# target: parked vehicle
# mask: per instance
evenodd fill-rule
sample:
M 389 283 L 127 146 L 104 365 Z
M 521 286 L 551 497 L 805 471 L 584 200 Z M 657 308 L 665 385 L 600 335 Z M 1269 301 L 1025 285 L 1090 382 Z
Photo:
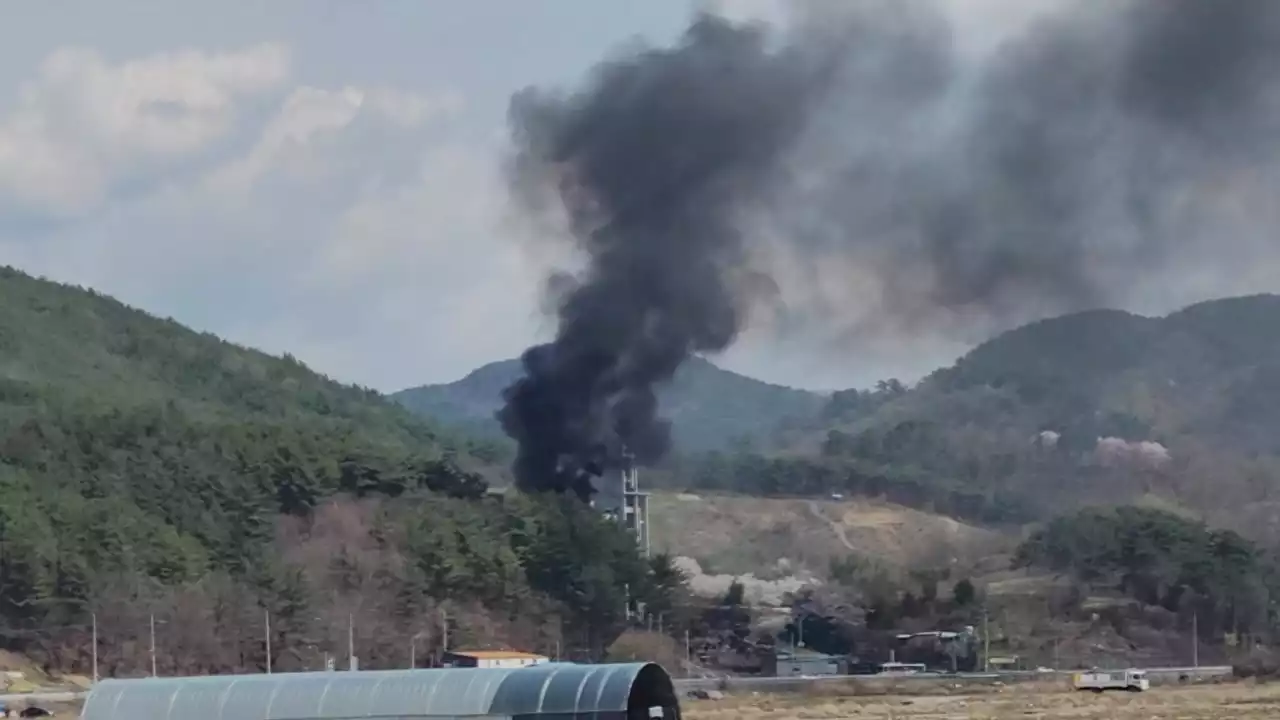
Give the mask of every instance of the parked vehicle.
M 906 675 L 920 674 L 927 672 L 927 668 L 925 664 L 921 663 L 908 663 L 886 662 L 881 665 L 879 674 Z
M 1136 692 L 1148 690 L 1150 685 L 1145 671 L 1134 669 L 1105 671 L 1094 669 L 1086 672 L 1076 673 L 1073 678 L 1073 683 L 1075 688 L 1082 691 L 1086 690 L 1098 693 L 1108 690 L 1121 690 Z

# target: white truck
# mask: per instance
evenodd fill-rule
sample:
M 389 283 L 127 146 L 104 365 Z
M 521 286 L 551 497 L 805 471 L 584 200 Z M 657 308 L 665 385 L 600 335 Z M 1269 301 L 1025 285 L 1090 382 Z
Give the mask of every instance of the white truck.
M 1145 671 L 1136 669 L 1118 670 L 1102 670 L 1092 669 L 1086 672 L 1075 673 L 1073 677 L 1073 684 L 1076 689 L 1082 691 L 1086 690 L 1098 693 L 1108 690 L 1123 690 L 1131 692 L 1138 692 L 1148 690 L 1150 686 L 1149 680 Z

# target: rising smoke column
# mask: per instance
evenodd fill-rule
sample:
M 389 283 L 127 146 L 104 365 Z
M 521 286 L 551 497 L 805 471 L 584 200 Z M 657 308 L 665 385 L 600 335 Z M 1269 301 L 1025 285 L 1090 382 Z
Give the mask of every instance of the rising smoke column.
M 654 391 L 691 353 L 721 351 L 735 340 L 752 309 L 783 332 L 797 329 L 826 336 L 845 357 L 890 338 L 942 337 L 973 342 L 1033 318 L 1101 306 L 1127 306 L 1147 293 L 1168 304 L 1201 298 L 1171 296 L 1189 274 L 1225 276 L 1280 264 L 1275 228 L 1280 218 L 1280 0 L 1116 0 L 1057 3 L 981 59 L 963 55 L 947 5 L 925 0 L 789 3 L 800 15 L 783 31 L 763 31 L 700 15 L 676 47 L 623 53 L 597 67 L 582 91 L 567 95 L 529 90 L 512 99 L 511 125 L 517 151 L 511 165 L 512 193 L 536 217 L 549 201 L 565 210 L 588 269 L 561 288 L 557 338 L 525 353 L 525 377 L 509 389 L 499 419 L 520 447 L 515 473 L 522 487 L 590 494 L 589 476 L 611 462 L 624 442 L 645 463 L 663 454 L 668 428 L 657 416 Z M 752 293 L 773 283 L 777 293 Z
M 573 491 L 586 500 L 592 490 L 589 478 L 617 459 L 623 445 L 643 464 L 658 457 L 668 449 L 668 425 L 658 417 L 654 385 L 668 380 L 690 354 L 726 349 L 742 327 L 745 250 L 733 217 L 736 208 L 767 190 L 780 157 L 800 131 L 814 92 L 822 87 L 814 64 L 788 50 L 770 51 L 761 32 L 702 14 L 673 49 L 647 49 L 597 67 L 586 88 L 569 96 L 530 90 L 513 99 L 510 116 L 517 148 L 511 175 L 516 196 L 534 205 L 549 195 L 567 210 L 574 238 L 588 260 L 587 268 L 562 291 L 557 335 L 552 342 L 529 349 L 523 357 L 525 376 L 507 390 L 499 420 L 520 446 L 514 472 L 522 489 Z

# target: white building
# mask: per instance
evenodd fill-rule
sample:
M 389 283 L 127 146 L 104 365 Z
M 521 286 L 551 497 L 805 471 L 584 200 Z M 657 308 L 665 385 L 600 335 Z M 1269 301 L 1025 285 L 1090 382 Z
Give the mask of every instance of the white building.
M 549 657 L 536 654 L 515 651 L 459 650 L 446 653 L 443 660 L 446 667 L 463 668 L 518 668 L 549 662 Z

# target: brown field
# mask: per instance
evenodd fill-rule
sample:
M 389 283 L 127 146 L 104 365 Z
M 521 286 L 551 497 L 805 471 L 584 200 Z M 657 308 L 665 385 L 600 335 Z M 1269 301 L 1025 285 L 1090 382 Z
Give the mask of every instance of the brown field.
M 978 720 L 1056 718 L 1079 720 L 1214 720 L 1280 718 L 1280 684 L 1233 683 L 1155 687 L 1144 693 L 1109 692 L 1100 694 L 1075 692 L 1058 685 L 1023 685 L 955 690 L 956 694 L 852 696 L 788 695 L 737 695 L 717 701 L 691 700 L 683 702 L 684 716 L 690 720 L 803 720 L 807 719 Z
M 955 565 L 965 566 L 977 559 L 1008 550 L 1013 541 L 996 532 L 937 515 L 876 500 L 777 499 L 727 495 L 659 492 L 650 498 L 653 545 L 661 552 L 697 558 L 709 573 L 768 575 L 785 558 L 793 570 L 806 570 L 825 577 L 833 558 L 847 558 L 850 554 L 873 559 L 890 568 Z

